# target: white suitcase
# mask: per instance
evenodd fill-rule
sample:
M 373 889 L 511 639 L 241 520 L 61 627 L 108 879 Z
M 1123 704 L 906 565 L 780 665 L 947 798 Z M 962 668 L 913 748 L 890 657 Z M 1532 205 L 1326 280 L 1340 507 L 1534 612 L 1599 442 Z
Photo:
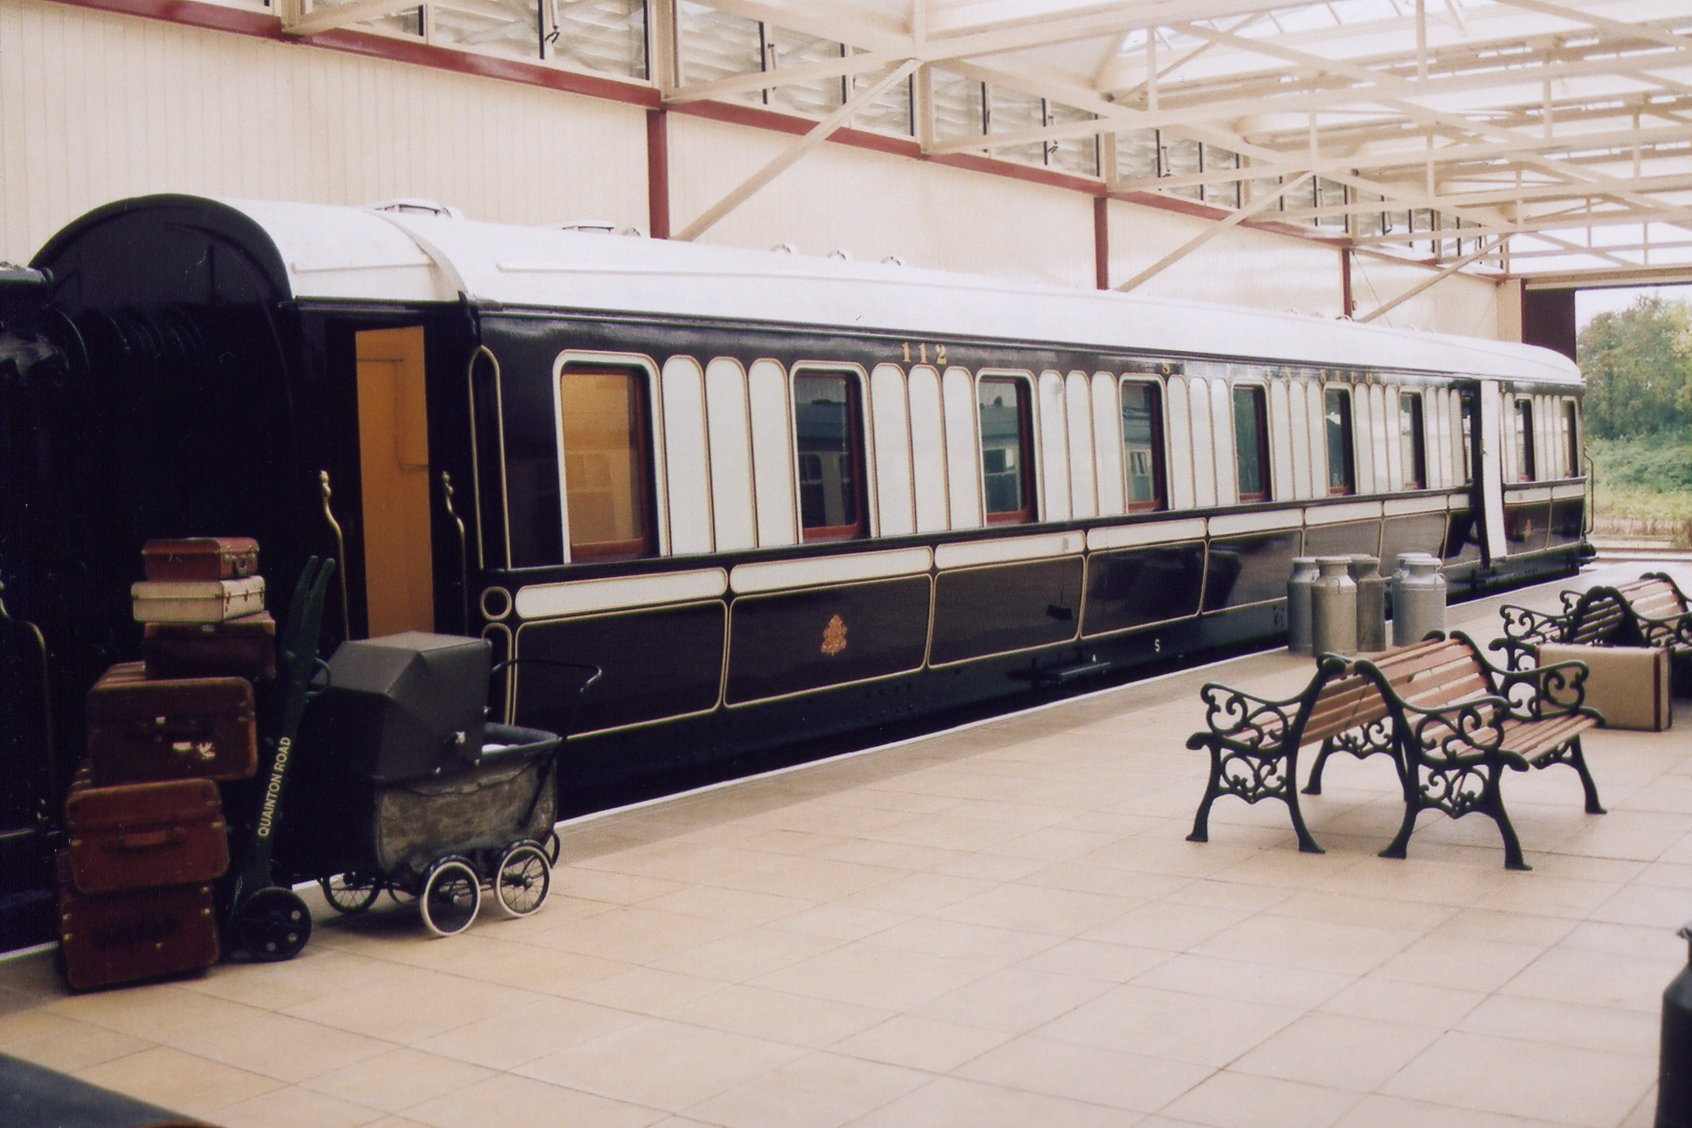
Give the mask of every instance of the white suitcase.
M 265 582 L 260 575 L 240 579 L 185 581 L 141 581 L 132 585 L 133 617 L 139 623 L 181 623 L 214 624 L 265 611 Z

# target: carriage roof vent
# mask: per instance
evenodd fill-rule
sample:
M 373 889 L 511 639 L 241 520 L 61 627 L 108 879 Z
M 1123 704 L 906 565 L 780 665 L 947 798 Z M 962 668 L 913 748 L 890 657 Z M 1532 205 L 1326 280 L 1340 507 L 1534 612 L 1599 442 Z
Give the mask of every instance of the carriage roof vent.
M 793 243 L 784 241 L 773 245 L 769 249 L 772 253 L 793 254 L 798 254 L 797 249 Z
M 463 212 L 458 208 L 425 198 L 398 198 L 366 204 L 367 210 L 398 214 L 420 214 L 452 219 L 464 219 Z
M 559 226 L 561 230 L 578 233 L 618 235 L 628 237 L 645 238 L 644 232 L 638 227 L 631 225 L 620 225 L 607 220 L 584 220 L 561 223 Z
M 895 255 L 887 255 L 880 260 L 881 264 L 901 267 L 905 265 L 905 261 L 901 256 Z
M 849 262 L 853 260 L 850 253 L 844 249 L 840 248 L 835 248 L 828 253 L 827 258 L 832 260 L 836 260 Z

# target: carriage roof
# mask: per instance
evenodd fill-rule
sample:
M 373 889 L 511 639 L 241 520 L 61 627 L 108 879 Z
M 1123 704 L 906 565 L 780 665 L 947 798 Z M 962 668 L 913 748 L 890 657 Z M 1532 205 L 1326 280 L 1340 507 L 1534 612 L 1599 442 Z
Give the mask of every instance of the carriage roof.
M 1525 345 L 1340 321 L 1311 316 L 1038 285 L 920 268 L 591 233 L 555 227 L 504 225 L 437 215 L 298 203 L 225 201 L 260 227 L 284 262 L 294 299 L 456 301 L 461 294 L 481 304 L 819 325 L 905 333 L 930 339 L 991 338 L 1061 343 L 1098 349 L 1264 357 L 1305 364 L 1409 369 L 1571 384 L 1581 381 L 1575 364 L 1551 350 Z

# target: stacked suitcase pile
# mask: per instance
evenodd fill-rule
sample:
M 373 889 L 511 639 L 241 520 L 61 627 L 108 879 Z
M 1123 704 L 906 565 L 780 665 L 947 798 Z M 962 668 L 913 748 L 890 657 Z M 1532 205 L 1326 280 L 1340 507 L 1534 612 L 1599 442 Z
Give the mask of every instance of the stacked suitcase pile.
M 257 573 L 258 546 L 244 537 L 151 541 L 142 552 L 147 580 L 133 587 L 135 618 L 144 625 L 143 662 L 120 663 L 108 670 L 87 695 L 87 752 L 75 776 L 64 806 L 68 845 L 58 856 L 60 933 L 66 978 L 73 988 L 83 989 L 203 969 L 219 957 L 215 887 L 230 865 L 229 837 L 218 784 L 251 778 L 257 770 L 257 734 L 253 683 L 275 673 L 275 623 L 264 610 L 264 581 Z

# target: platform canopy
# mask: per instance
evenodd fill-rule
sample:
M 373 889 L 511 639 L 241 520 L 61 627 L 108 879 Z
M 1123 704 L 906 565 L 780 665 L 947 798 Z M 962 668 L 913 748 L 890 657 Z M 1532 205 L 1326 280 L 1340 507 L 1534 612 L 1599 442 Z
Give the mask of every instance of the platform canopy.
M 497 49 L 655 82 L 667 104 L 736 103 L 815 118 L 828 127 L 793 142 L 798 153 L 843 126 L 907 136 L 927 154 L 981 154 L 1101 181 L 1111 195 L 1288 225 L 1361 253 L 1397 255 L 1465 270 L 1614 281 L 1692 272 L 1692 0 L 1330 0 L 1320 4 L 1256 0 L 456 0 L 417 5 L 413 0 L 308 0 L 284 25 L 301 36 L 347 26 L 421 35 L 438 45 Z

